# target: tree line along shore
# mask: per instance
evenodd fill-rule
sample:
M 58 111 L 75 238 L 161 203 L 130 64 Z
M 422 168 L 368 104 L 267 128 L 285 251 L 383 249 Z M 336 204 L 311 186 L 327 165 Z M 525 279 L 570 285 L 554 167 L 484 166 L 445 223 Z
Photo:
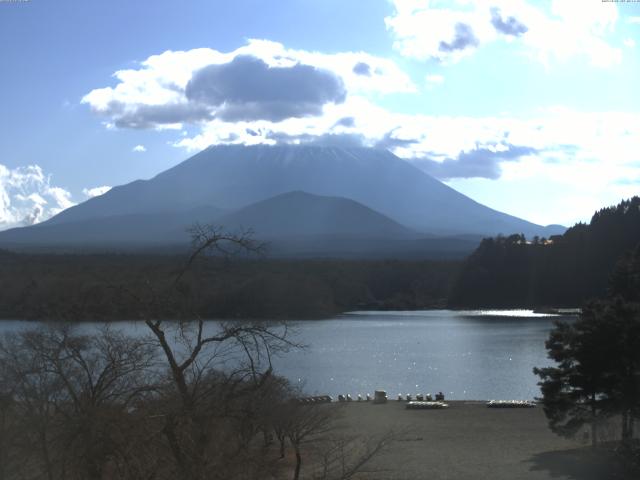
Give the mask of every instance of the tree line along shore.
M 325 318 L 346 311 L 362 309 L 413 309 L 440 308 L 446 306 L 448 293 L 461 264 L 454 261 L 414 261 L 282 260 L 263 258 L 224 260 L 220 258 L 201 258 L 184 279 L 184 287 L 202 315 L 207 318 L 259 318 L 302 319 Z M 138 317 L 137 307 L 130 297 L 123 294 L 124 288 L 143 296 L 167 286 L 172 280 L 174 273 L 184 266 L 185 256 L 115 254 L 87 255 L 59 254 L 35 254 L 0 252 L 0 319 L 47 319 L 53 314 L 71 315 L 70 320 L 111 320 L 134 319 Z M 175 313 L 169 309 L 162 314 L 169 319 Z
M 184 282 L 201 314 L 209 318 L 268 318 L 301 319 L 326 318 L 342 312 L 361 309 L 398 310 L 441 308 L 524 308 L 579 307 L 590 299 L 606 296 L 610 281 L 640 243 L 640 198 L 635 197 L 595 213 L 589 224 L 576 224 L 559 237 L 527 239 L 521 234 L 484 239 L 468 258 L 459 260 L 359 260 L 335 259 L 275 259 L 255 255 L 231 260 L 219 257 L 201 257 Z M 45 319 L 53 313 L 71 315 L 73 320 L 105 320 L 136 319 L 136 311 L 130 299 L 122 295 L 122 287 L 144 295 L 149 286 L 160 290 L 184 264 L 186 256 L 124 253 L 83 254 L 20 253 L 0 250 L 0 319 Z

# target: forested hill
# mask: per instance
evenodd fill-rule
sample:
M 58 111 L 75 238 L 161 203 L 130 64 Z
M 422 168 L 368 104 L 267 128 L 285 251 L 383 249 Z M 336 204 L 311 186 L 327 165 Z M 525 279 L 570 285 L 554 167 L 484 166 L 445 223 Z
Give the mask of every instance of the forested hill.
M 453 307 L 504 307 L 579 306 L 587 299 L 605 295 L 615 265 L 640 244 L 640 197 L 634 197 L 615 206 L 602 209 L 594 214 L 589 224 L 580 223 L 569 229 L 564 234 L 546 239 L 536 237 L 528 241 L 521 235 L 484 239 L 474 253 L 467 259 L 453 288 L 449 303 Z
M 283 260 L 258 258 L 233 260 L 211 257 L 201 258 L 183 278 L 180 290 L 171 287 L 179 271 L 184 267 L 185 259 L 182 255 L 103 254 L 96 255 L 8 253 L 0 250 L 0 319 L 50 320 L 55 319 L 104 321 L 140 318 L 140 302 L 154 305 L 156 314 L 164 318 L 178 319 L 184 312 L 176 308 L 185 305 L 205 318 L 254 318 L 291 319 L 326 318 L 345 311 L 364 309 L 418 309 L 443 307 L 460 265 L 459 261 L 414 261 L 386 260 L 355 261 L 323 259 Z M 162 301 L 158 304 L 158 292 L 163 292 Z

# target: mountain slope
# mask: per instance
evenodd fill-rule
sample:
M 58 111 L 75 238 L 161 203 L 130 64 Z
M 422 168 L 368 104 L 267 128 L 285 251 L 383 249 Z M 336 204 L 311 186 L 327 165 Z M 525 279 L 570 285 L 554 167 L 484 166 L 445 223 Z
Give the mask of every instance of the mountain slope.
M 231 213 L 227 213 L 213 207 L 202 207 L 179 212 L 138 213 L 94 218 L 57 223 L 49 222 L 30 227 L 17 228 L 0 233 L 0 244 L 14 246 L 81 246 L 85 248 L 98 247 L 132 247 L 184 245 L 189 241 L 188 228 L 196 222 L 222 225 L 230 232 L 251 229 L 257 239 L 275 242 L 277 252 L 284 255 L 291 251 L 321 254 L 325 243 L 331 243 L 330 251 L 337 253 L 346 250 L 352 253 L 367 244 L 370 251 L 377 251 L 383 248 L 395 250 L 389 247 L 389 240 L 416 240 L 419 235 L 394 221 L 352 200 L 342 198 L 318 196 L 302 192 L 289 192 L 248 206 Z
M 174 211 L 117 215 L 84 219 L 61 223 L 47 222 L 27 227 L 16 228 L 0 232 L 0 244 L 13 247 L 18 246 L 67 246 L 100 247 L 117 245 L 142 246 L 153 246 L 184 243 L 188 240 L 187 228 L 197 222 L 206 223 L 213 222 L 222 215 L 223 211 L 214 207 L 201 207 L 178 212 Z
M 257 237 L 263 238 L 302 236 L 331 235 L 349 237 L 409 238 L 418 236 L 416 233 L 375 211 L 350 199 L 314 195 L 299 191 L 282 194 L 253 204 L 219 218 L 216 222 L 228 229 L 251 228 Z
M 215 205 L 220 208 L 234 210 L 290 191 L 304 191 L 312 194 L 352 199 L 412 229 L 439 235 L 475 234 L 486 235 L 520 233 L 546 236 L 564 231 L 561 227 L 548 229 L 486 207 L 461 194 L 387 151 L 378 149 L 307 146 L 261 146 L 213 146 L 149 180 L 140 180 L 115 188 L 103 195 L 66 210 L 49 220 L 46 224 L 57 224 L 108 216 L 193 209 L 202 205 Z

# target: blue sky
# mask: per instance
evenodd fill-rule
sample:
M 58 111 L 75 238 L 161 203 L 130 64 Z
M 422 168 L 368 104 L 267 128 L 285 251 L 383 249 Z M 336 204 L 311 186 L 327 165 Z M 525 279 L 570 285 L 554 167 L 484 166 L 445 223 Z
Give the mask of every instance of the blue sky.
M 154 0 L 94 2 L 32 0 L 24 2 L 0 2 L 0 106 L 0 228 L 35 222 L 118 184 L 155 175 L 210 144 L 328 141 L 386 147 L 483 204 L 536 222 L 569 224 L 588 219 L 595 209 L 638 193 L 640 166 L 640 4 L 577 0 L 480 0 L 476 1 L 374 0 L 185 1 Z

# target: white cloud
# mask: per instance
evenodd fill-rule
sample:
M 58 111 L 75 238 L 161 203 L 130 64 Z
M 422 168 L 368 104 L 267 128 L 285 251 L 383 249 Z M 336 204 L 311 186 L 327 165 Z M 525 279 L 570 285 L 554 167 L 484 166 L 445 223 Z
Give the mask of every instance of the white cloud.
M 98 187 L 90 188 L 86 188 L 82 190 L 82 193 L 89 198 L 91 198 L 102 195 L 109 191 L 113 187 L 109 186 L 100 186 Z
M 444 81 L 444 76 L 437 74 L 433 74 L 431 75 L 426 75 L 425 79 L 428 85 L 433 85 L 442 84 Z
M 527 169 L 520 169 L 518 159 L 531 156 L 541 159 L 540 168 L 546 172 L 559 172 L 558 164 L 581 168 L 582 162 L 590 162 L 601 167 L 606 164 L 608 173 L 617 178 L 623 178 L 640 158 L 637 154 L 640 150 L 640 114 L 619 112 L 590 113 L 576 111 L 560 107 L 541 109 L 538 115 L 525 119 L 504 115 L 492 117 L 477 117 L 399 114 L 390 112 L 361 97 L 352 97 L 343 104 L 327 109 L 321 118 L 291 119 L 277 123 L 265 121 L 232 123 L 215 120 L 204 125 L 198 135 L 182 137 L 173 144 L 192 152 L 201 150 L 212 144 L 232 143 L 245 144 L 312 141 L 316 139 L 324 140 L 327 136 L 350 138 L 365 145 L 389 148 L 398 155 L 420 165 L 425 158 L 438 163 L 484 152 L 495 157 L 491 161 L 507 159 L 504 163 L 499 163 L 505 179 L 515 178 L 515 171 L 526 177 L 531 172 Z M 566 178 L 571 182 L 572 176 L 567 174 Z M 595 174 L 594 179 L 604 178 Z
M 635 40 L 631 38 L 628 38 L 623 41 L 623 43 L 624 45 L 629 48 L 633 48 L 637 45 L 636 44 Z
M 63 210 L 64 210 L 73 206 L 76 204 L 71 198 L 71 194 L 66 190 L 60 187 L 51 187 L 49 186 L 47 190 L 48 195 L 54 200 L 56 207 L 52 209 L 52 214 L 56 214 Z
M 637 194 L 640 183 L 638 172 L 640 144 L 640 114 L 619 112 L 588 113 L 555 108 L 543 112 L 540 117 L 512 125 L 508 139 L 513 143 L 534 146 L 539 149 L 537 154 L 524 157 L 517 162 L 505 162 L 501 164 L 502 175 L 499 183 L 484 179 L 454 180 L 451 185 L 481 202 L 542 224 L 555 223 L 571 224 L 578 219 L 588 221 L 595 210 Z M 509 206 L 500 205 L 499 200 L 509 198 Z
M 640 16 L 631 16 L 627 18 L 627 23 L 631 24 L 640 25 Z
M 37 165 L 33 165 L 12 169 L 0 164 L 0 230 L 15 227 L 29 225 L 41 222 L 65 209 L 75 205 L 69 192 L 63 188 L 51 185 L 50 176 L 44 174 L 42 168 Z
M 564 61 L 575 56 L 587 57 L 593 66 L 606 68 L 621 62 L 622 54 L 621 50 L 612 46 L 607 40 L 608 35 L 614 31 L 618 18 L 618 11 L 615 3 L 606 3 L 599 0 L 553 0 L 551 4 L 551 15 L 547 17 L 539 17 L 533 25 L 531 37 L 527 39 L 530 46 L 538 52 L 538 56 L 544 61 L 554 58 L 560 61 Z
M 526 0 L 480 0 L 473 2 L 466 0 L 452 0 L 448 2 L 441 2 L 394 0 L 395 12 L 385 20 L 388 29 L 395 38 L 394 46 L 402 55 L 422 60 L 434 59 L 447 63 L 457 62 L 484 45 L 499 41 L 520 44 L 530 56 L 548 64 L 551 60 L 564 61 L 576 56 L 586 57 L 594 67 L 608 67 L 621 62 L 621 51 L 610 44 L 606 38 L 614 30 L 618 17 L 617 5 L 599 0 L 552 0 L 549 10 L 540 4 Z M 470 36 L 459 36 L 459 25 L 464 25 L 477 41 L 463 41 Z
M 134 152 L 146 152 L 146 147 L 143 145 L 137 145 L 131 150 Z
M 394 15 L 385 19 L 387 29 L 391 31 L 395 38 L 394 47 L 404 56 L 425 60 L 431 58 L 443 61 L 457 61 L 473 52 L 477 47 L 479 43 L 486 41 L 491 35 L 489 18 L 483 18 L 479 9 L 471 8 L 458 2 L 454 2 L 456 9 L 432 6 L 426 1 L 422 2 L 410 1 L 395 1 L 396 11 Z M 465 26 L 467 35 L 459 35 L 460 24 Z
M 152 56 L 140 63 L 139 68 L 117 71 L 113 75 L 117 82 L 115 86 L 95 89 L 84 96 L 81 103 L 89 105 L 94 112 L 107 117 L 106 127 L 180 129 L 185 124 L 199 124 L 227 112 L 231 102 L 238 101 L 239 93 L 250 94 L 254 89 L 241 89 L 251 83 L 259 80 L 246 77 L 226 78 L 231 75 L 238 75 L 237 69 L 253 66 L 265 75 L 298 69 L 298 73 L 308 74 L 331 75 L 340 81 L 349 96 L 368 93 L 413 92 L 415 88 L 410 79 L 392 60 L 378 57 L 362 52 L 346 52 L 331 54 L 288 49 L 279 43 L 265 40 L 249 40 L 246 45 L 228 53 L 206 48 L 183 51 L 167 51 L 161 54 Z M 229 69 L 224 79 L 230 81 L 223 86 L 232 96 L 216 100 L 225 103 L 211 104 L 206 102 L 206 95 L 188 96 L 187 88 L 195 73 L 213 66 Z M 272 98 L 274 91 L 258 93 L 255 98 L 243 98 L 255 112 L 261 112 L 259 106 L 265 108 L 282 106 L 277 99 Z M 342 102 L 340 97 L 315 98 L 312 84 L 307 84 L 304 92 L 316 100 L 320 108 Z M 321 111 L 312 109 L 293 116 L 312 116 Z M 239 65 L 242 59 L 256 59 L 253 63 L 244 61 L 245 65 Z

